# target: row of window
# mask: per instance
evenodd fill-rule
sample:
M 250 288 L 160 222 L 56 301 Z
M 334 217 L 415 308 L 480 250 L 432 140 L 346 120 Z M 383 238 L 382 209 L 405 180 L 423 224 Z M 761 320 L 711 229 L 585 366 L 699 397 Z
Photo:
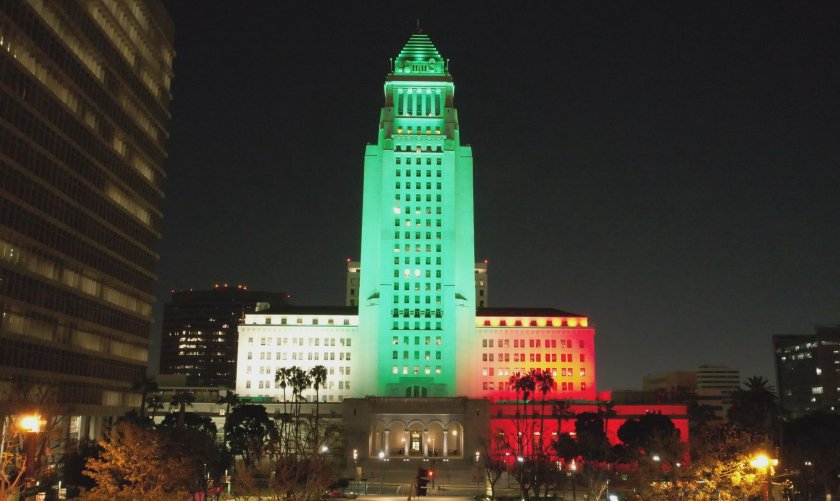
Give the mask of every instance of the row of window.
M 525 353 L 513 353 L 513 362 L 539 362 L 543 361 L 540 353 L 529 353 L 527 359 Z M 500 362 L 509 362 L 511 357 L 511 353 L 500 353 L 496 356 L 492 353 L 482 353 L 482 361 L 487 362 L 499 361 Z M 572 354 L 564 353 L 560 355 L 560 362 L 566 363 L 570 363 L 574 362 L 574 358 Z M 557 353 L 545 353 L 544 362 L 557 362 L 558 358 Z M 585 363 L 585 354 L 579 354 L 579 363 Z
M 47 224 L 53 225 L 52 220 L 56 220 L 72 230 L 76 237 L 86 239 L 88 245 L 104 245 L 129 261 L 148 269 L 154 269 L 157 261 L 153 248 L 147 248 L 134 242 L 127 238 L 111 225 L 70 203 L 43 184 L 14 171 L 2 175 L 3 181 L 11 181 L 1 186 L 25 204 L 35 207 L 37 211 L 46 215 L 43 219 L 50 220 Z M 125 193 L 119 192 L 124 197 L 120 199 L 125 201 Z
M 395 157 L 395 165 L 405 165 L 409 167 L 405 172 L 407 177 L 411 177 L 411 171 L 410 167 L 412 163 L 417 166 L 424 165 L 431 166 L 433 158 L 429 157 L 413 156 L 415 157 Z M 434 164 L 437 166 L 442 166 L 442 158 L 436 156 Z M 435 169 L 436 177 L 442 177 L 442 171 L 439 169 Z M 426 177 L 431 177 L 432 170 L 426 170 Z M 421 177 L 421 170 L 416 170 L 416 177 Z M 400 170 L 396 169 L 396 176 L 400 177 Z
M 423 309 L 418 308 L 412 309 L 407 308 L 403 309 L 394 308 L 392 312 L 392 318 L 398 318 L 402 317 L 409 318 L 432 318 L 433 315 L 436 318 L 443 318 L 443 311 L 439 308 L 433 310 L 429 308 Z
M 404 252 L 408 253 L 411 252 L 415 252 L 419 253 L 424 251 L 420 244 L 413 246 L 410 244 L 404 244 Z M 401 248 L 400 244 L 396 243 L 394 245 L 394 252 L 398 253 L 401 252 Z M 425 246 L 425 252 L 432 252 L 432 248 L 431 244 L 426 243 Z M 437 253 L 441 252 L 441 244 L 436 244 L 433 251 Z
M 424 133 L 424 130 L 426 135 L 432 135 L 432 130 L 431 126 L 425 126 L 425 129 L 421 126 L 416 126 L 416 128 L 412 126 L 405 126 L 405 134 L 411 135 L 415 133 L 419 135 Z M 434 135 L 441 135 L 441 126 L 434 126 Z M 397 134 L 403 134 L 404 130 L 402 126 L 397 126 L 396 130 Z
M 415 375 L 421 375 L 421 366 L 417 365 L 412 367 L 408 366 L 402 366 L 401 372 L 399 366 L 394 365 L 392 368 L 392 374 Z M 422 373 L 426 375 L 430 375 L 432 370 L 430 366 L 427 365 L 422 368 Z M 442 375 L 442 370 L 441 366 L 434 366 L 434 375 Z
M 421 282 L 405 281 L 407 282 L 403 282 L 403 290 L 408 291 L 412 289 L 417 292 L 421 291 L 422 284 Z M 400 290 L 400 281 L 394 281 L 393 287 L 394 291 Z M 431 291 L 431 282 L 425 282 L 425 286 L 422 290 L 427 291 Z M 435 285 L 435 291 L 440 291 L 442 288 L 442 284 L 438 282 Z M 413 282 L 413 288 L 411 285 Z
M 3 78 L 13 93 L 4 107 L 2 116 L 48 151 L 56 155 L 59 159 L 72 166 L 83 164 L 93 166 L 103 173 L 111 172 L 127 184 L 130 190 L 147 202 L 161 199 L 161 191 L 154 186 L 114 148 L 112 138 L 117 132 L 111 124 L 102 120 L 94 123 L 99 125 L 99 133 L 90 127 L 90 121 L 85 121 L 64 106 L 57 105 L 55 97 L 40 84 L 4 58 L 0 65 L 0 73 L 5 69 L 10 75 Z M 161 165 L 162 159 L 156 165 Z
M 432 276 L 431 270 L 427 269 L 426 270 L 414 269 L 413 271 L 413 275 L 416 279 L 422 276 L 426 278 L 431 278 Z M 412 276 L 412 271 L 407 268 L 403 270 L 403 277 L 408 278 Z M 400 269 L 393 269 L 393 278 L 400 278 Z M 442 278 L 442 271 L 438 269 L 439 270 L 435 270 L 435 278 Z
M 432 232 L 425 232 L 414 231 L 414 239 L 419 240 L 430 240 L 432 237 Z M 412 232 L 408 231 L 403 232 L 395 231 L 394 236 L 395 241 L 401 239 L 401 235 L 407 240 L 412 239 Z M 435 240 L 441 240 L 442 236 L 442 232 L 435 232 Z
M 398 321 L 394 321 L 392 325 L 392 330 L 442 330 L 441 322 L 435 322 L 432 326 L 432 322 L 426 321 L 421 323 L 420 321 L 415 321 L 412 328 L 409 321 L 403 321 L 401 325 Z
M 116 330 L 142 337 L 147 339 L 150 325 L 150 320 L 146 318 L 136 317 L 111 307 L 105 306 L 100 303 L 9 270 L 0 270 L 0 294 L 39 307 Z
M 411 352 L 407 351 L 402 351 L 402 360 L 408 360 L 412 358 L 415 360 L 420 360 L 420 351 L 413 351 L 413 357 L 409 356 Z M 431 351 L 425 351 L 423 357 L 424 360 L 431 360 Z M 398 351 L 392 351 L 392 359 L 396 360 L 400 358 Z M 435 360 L 441 360 L 441 352 L 436 350 L 435 355 Z
M 301 361 L 305 360 L 316 361 L 322 360 L 319 352 L 284 352 L 275 352 L 275 360 L 286 360 Z M 347 360 L 351 360 L 351 352 L 323 352 L 323 361 L 335 361 L 338 354 L 338 360 L 342 361 Z M 259 352 L 259 360 L 271 360 L 272 352 Z M 248 360 L 253 360 L 253 352 L 247 352 L 246 356 Z
M 423 189 L 423 183 L 418 181 L 414 183 L 414 189 L 419 190 Z M 432 182 L 426 182 L 425 187 L 426 191 L 432 189 Z M 398 180 L 395 184 L 395 189 L 402 189 L 402 183 Z M 411 182 L 406 181 L 405 184 L 405 190 L 412 189 Z M 442 188 L 442 183 L 436 181 L 434 189 L 438 189 L 438 190 Z
M 407 296 L 403 296 L 403 304 L 409 304 L 413 302 L 415 304 L 421 304 L 422 301 L 426 304 L 431 304 L 431 296 L 421 296 L 419 295 L 413 296 L 413 301 L 411 300 L 412 296 L 405 295 Z M 397 306 L 400 302 L 400 296 L 394 294 L 393 299 L 393 304 Z M 440 296 L 435 296 L 435 304 L 440 306 L 442 297 Z
M 13 367 L 19 369 L 27 369 L 74 376 L 96 378 L 109 381 L 135 382 L 145 373 L 146 363 L 138 363 L 134 364 L 66 351 L 55 347 L 4 339 L 3 347 L 0 351 L 0 367 Z
M 120 106 L 116 105 L 116 101 L 105 89 L 122 90 L 129 89 L 142 109 L 153 116 L 157 123 L 164 123 L 167 119 L 167 113 L 164 107 L 140 81 L 132 68 L 127 65 L 112 45 L 92 22 L 87 12 L 74 3 L 62 4 L 66 15 L 72 18 L 72 23 L 82 27 L 82 31 L 86 33 L 86 39 L 101 59 L 109 63 L 104 75 L 105 84 L 99 80 L 67 49 L 65 43 L 52 28 L 45 28 L 40 17 L 34 14 L 29 7 L 29 3 L 12 3 L 13 8 L 5 9 L 5 14 L 11 18 L 47 56 L 95 105 L 106 116 L 118 124 L 135 142 L 139 143 L 148 157 L 159 166 L 163 163 L 163 141 L 167 136 L 160 133 L 154 142 L 136 126 L 134 121 Z M 111 71 L 118 73 L 118 77 L 112 76 Z
M 513 348 L 523 348 L 527 347 L 534 348 L 541 348 L 543 344 L 545 348 L 558 348 L 558 339 L 545 339 L 544 341 L 538 338 L 534 338 L 526 340 L 520 338 L 518 339 L 513 339 Z M 494 344 L 500 348 L 508 348 L 510 344 L 511 339 L 482 339 L 482 347 L 487 348 L 493 348 Z M 573 348 L 573 340 L 569 339 L 560 339 L 559 344 L 560 348 Z M 583 340 L 579 340 L 579 348 L 583 349 L 585 344 Z
M 482 385 L 483 390 L 494 391 L 498 388 L 498 391 L 515 391 L 515 389 L 511 383 L 504 381 L 496 382 L 491 381 L 487 382 L 483 382 Z M 556 381 L 554 384 L 554 391 L 560 390 L 558 391 L 569 392 L 574 391 L 574 382 L 565 382 L 565 381 L 558 384 Z M 585 382 L 580 382 L 580 391 L 585 391 L 587 386 Z
M 541 353 L 529 353 L 527 358 L 524 353 L 513 353 L 513 362 L 542 362 L 543 358 Z M 492 353 L 481 353 L 481 362 L 510 362 L 510 353 L 500 353 L 496 356 Z M 574 356 L 570 353 L 560 353 L 560 362 L 569 363 L 574 362 Z M 545 353 L 545 362 L 557 362 L 557 353 Z M 579 362 L 586 363 L 586 357 L 581 352 Z
M 431 336 L 424 336 L 423 339 L 423 345 L 431 345 L 432 340 Z M 392 336 L 392 345 L 400 345 L 400 336 Z M 402 344 L 409 345 L 411 338 L 410 336 L 402 336 Z M 421 340 L 421 336 L 413 336 L 413 345 L 420 345 Z M 442 341 L 440 336 L 436 336 L 434 339 L 434 345 L 441 345 L 441 341 Z
M 394 195 L 394 201 L 398 202 L 402 201 L 411 202 L 412 198 L 411 194 L 405 194 L 404 198 L 399 192 Z M 419 202 L 423 201 L 424 197 L 420 194 L 416 194 L 414 198 L 414 202 Z M 433 197 L 429 194 L 425 194 L 425 202 L 431 202 Z M 436 199 L 437 203 L 442 201 L 442 195 L 436 195 Z
M 290 344 L 293 346 L 321 346 L 322 338 L 314 337 L 294 337 L 290 338 L 286 337 L 276 337 L 276 346 L 284 346 Z M 352 338 L 338 338 L 338 346 L 344 347 L 348 347 L 352 346 Z M 323 345 L 324 347 L 331 346 L 336 346 L 336 338 L 323 338 Z M 272 345 L 272 337 L 261 337 L 258 343 L 262 346 Z M 248 344 L 254 344 L 254 337 L 248 337 Z M 303 343 L 305 339 L 307 343 Z
M 61 263 L 50 257 L 46 257 L 42 254 L 16 246 L 0 238 L 0 260 L 9 265 L 18 266 L 42 277 L 59 282 L 64 285 L 101 299 L 116 306 L 121 307 L 143 316 L 150 315 L 151 311 L 151 304 L 136 297 L 120 291 L 104 283 L 99 279 L 66 267 Z
M 147 294 L 152 294 L 153 280 L 150 276 L 151 272 L 140 271 L 139 267 L 131 266 L 113 254 L 99 249 L 87 242 L 82 241 L 76 234 L 65 231 L 55 225 L 19 206 L 12 201 L 4 198 L 0 198 L 0 211 L 4 216 L 4 225 L 19 233 L 29 237 L 45 246 L 83 263 Z
M 349 318 L 337 319 L 329 317 L 323 325 L 340 325 L 349 326 L 351 323 Z M 321 324 L 320 319 L 313 317 L 308 325 L 317 325 Z M 289 325 L 289 319 L 286 317 L 281 317 L 280 320 L 279 325 Z M 304 325 L 304 319 L 300 317 L 295 319 L 295 325 Z M 266 324 L 272 324 L 272 318 L 268 316 L 264 319 Z
M 160 217 L 154 213 L 150 213 L 150 223 L 146 225 L 116 206 L 102 194 L 91 190 L 89 183 L 100 186 L 107 182 L 105 174 L 94 169 L 79 168 L 85 180 L 65 166 L 56 162 L 45 154 L 38 148 L 34 148 L 23 138 L 0 128 L 0 149 L 6 157 L 17 163 L 30 176 L 36 176 L 46 184 L 54 188 L 77 205 L 84 208 L 89 217 L 98 217 L 114 227 L 121 233 L 148 249 L 152 249 L 156 246 L 159 235 Z M 10 167 L 4 169 L 0 185 L 5 186 L 11 192 L 18 193 L 22 191 L 23 178 L 21 173 Z
M 258 380 L 256 385 L 258 389 L 272 389 L 272 380 Z M 341 380 L 337 382 L 337 390 L 350 390 L 350 380 Z M 323 390 L 334 390 L 334 381 L 327 381 L 325 386 L 320 389 Z M 245 389 L 252 389 L 252 381 L 249 380 L 245 382 Z M 274 389 L 277 390 L 281 389 L 279 382 L 274 382 Z M 329 401 L 333 400 L 332 395 L 329 395 Z
M 432 258 L 428 256 L 424 259 L 425 265 L 429 266 L 432 265 Z M 406 255 L 403 259 L 403 264 L 410 265 L 411 263 L 411 258 Z M 421 265 L 421 257 L 417 255 L 414 259 L 414 265 Z M 442 265 L 442 258 L 438 256 L 435 259 L 435 265 Z M 394 257 L 394 264 L 399 266 L 400 262 L 400 257 Z
M 488 377 L 509 376 L 512 374 L 524 374 L 528 373 L 528 370 L 524 368 L 502 368 L 484 367 L 482 370 L 482 376 Z M 575 377 L 575 372 L 574 368 L 547 368 L 543 371 L 551 373 L 553 377 Z M 586 377 L 586 368 L 579 368 L 578 373 L 578 377 Z
M 422 145 L 409 145 L 411 144 L 399 145 L 399 144 L 395 146 L 395 151 L 400 152 L 400 151 L 411 152 L 418 154 L 425 152 L 426 153 L 430 153 L 435 152 L 440 153 L 444 152 L 442 146 L 431 147 L 431 145 L 426 145 L 424 149 Z

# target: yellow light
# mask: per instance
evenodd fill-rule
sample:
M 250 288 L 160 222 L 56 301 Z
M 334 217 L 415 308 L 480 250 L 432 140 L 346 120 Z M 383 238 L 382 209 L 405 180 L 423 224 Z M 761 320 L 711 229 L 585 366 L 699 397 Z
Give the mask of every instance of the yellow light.
M 577 319 L 568 319 L 568 326 L 571 327 L 575 327 L 579 324 L 578 323 Z
M 770 459 L 767 455 L 763 454 L 759 454 L 750 461 L 750 465 L 756 468 L 761 469 L 766 469 L 770 463 Z
M 580 320 L 580 325 L 583 327 L 588 327 L 588 319 L 586 318 L 584 318 Z
M 41 418 L 38 414 L 29 416 L 25 416 L 20 419 L 18 423 L 19 427 L 25 431 L 30 432 L 36 433 L 40 431 L 42 423 Z
M 541 327 L 545 327 L 547 322 L 545 318 L 541 318 L 537 320 L 537 326 Z
M 562 325 L 562 320 L 558 318 L 554 318 L 551 320 L 553 328 L 554 327 L 558 327 Z

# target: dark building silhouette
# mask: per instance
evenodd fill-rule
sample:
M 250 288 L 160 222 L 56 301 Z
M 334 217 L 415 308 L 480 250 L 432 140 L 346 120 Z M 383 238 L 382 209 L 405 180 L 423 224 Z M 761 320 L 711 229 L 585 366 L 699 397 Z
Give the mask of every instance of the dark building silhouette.
M 131 390 L 132 383 L 146 373 L 161 224 L 162 190 L 174 51 L 172 22 L 159 1 L 89 0 L 34 1 L 0 0 L 0 265 L 0 401 L 57 403 L 80 414 L 69 419 L 71 434 L 98 433 L 99 417 L 91 425 L 86 416 L 118 415 L 139 404 L 140 396 Z
M 776 374 L 780 408 L 785 416 L 793 418 L 818 410 L 824 410 L 834 412 L 840 410 L 840 326 L 817 328 L 815 334 L 807 335 L 773 335 Z
M 288 294 L 256 291 L 250 291 L 242 285 L 233 286 L 215 285 L 211 290 L 173 291 L 171 301 L 166 304 L 164 313 L 160 363 L 160 374 L 186 375 L 188 386 L 235 388 L 238 333 L 238 324 L 246 314 L 286 304 Z

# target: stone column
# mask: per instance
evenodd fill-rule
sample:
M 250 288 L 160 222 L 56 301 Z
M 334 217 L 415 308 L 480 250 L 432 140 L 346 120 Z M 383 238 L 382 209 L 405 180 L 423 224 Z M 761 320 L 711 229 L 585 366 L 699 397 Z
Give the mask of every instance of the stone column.
M 443 433 L 443 438 L 442 453 L 444 458 L 448 457 L 448 435 L 449 437 L 448 429 L 444 428 Z
M 403 453 L 404 457 L 409 458 L 410 436 L 409 431 L 407 427 L 404 431 L 403 448 Z
M 429 455 L 428 442 L 429 438 L 429 434 L 428 430 L 424 430 L 422 436 L 422 448 L 424 457 L 428 457 Z
M 426 94 L 424 89 L 421 89 L 421 116 L 426 116 L 427 114 L 427 101 L 428 97 Z
M 390 445 L 389 436 L 390 431 L 389 429 L 385 429 L 384 434 L 384 448 L 385 458 L 390 457 L 390 451 L 389 449 Z

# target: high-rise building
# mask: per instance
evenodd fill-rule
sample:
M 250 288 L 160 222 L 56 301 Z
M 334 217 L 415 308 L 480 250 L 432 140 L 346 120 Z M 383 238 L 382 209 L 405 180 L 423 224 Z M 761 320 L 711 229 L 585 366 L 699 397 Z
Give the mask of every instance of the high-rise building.
M 248 314 L 240 331 L 237 394 L 266 398 L 277 394 L 273 375 L 279 367 L 326 365 L 337 381 L 320 395 L 326 400 L 371 395 L 387 397 L 465 397 L 500 399 L 515 398 L 509 377 L 536 369 L 554 374 L 558 399 L 595 399 L 594 331 L 587 317 L 550 308 L 484 308 L 487 304 L 487 262 L 475 263 L 471 148 L 461 145 L 457 112 L 454 106 L 454 84 L 445 61 L 425 33 L 415 33 L 400 52 L 387 75 L 376 144 L 367 146 L 364 167 L 361 262 L 347 260 L 346 308 L 286 308 Z
M 283 381 L 274 379 L 280 370 L 295 367 L 307 371 L 322 365 L 327 371 L 326 382 L 315 391 L 295 395 L 296 401 L 317 399 L 341 417 L 346 450 L 357 449 L 361 458 L 375 457 L 422 461 L 437 456 L 460 461 L 472 461 L 477 450 L 486 450 L 491 430 L 513 433 L 523 393 L 516 381 L 525 374 L 552 375 L 554 384 L 538 392 L 548 400 L 572 400 L 575 412 L 596 412 L 603 403 L 596 392 L 594 332 L 588 317 L 551 308 L 487 308 L 487 264 L 474 262 L 472 171 L 471 149 L 460 143 L 457 113 L 453 104 L 454 85 L 445 60 L 424 33 L 413 34 L 387 74 L 377 142 L 365 149 L 361 261 L 348 260 L 344 307 L 284 306 L 247 314 L 239 329 L 236 393 L 277 410 L 291 397 Z M 685 404 L 615 405 L 616 418 L 607 423 L 607 434 L 614 441 L 622 420 L 657 411 L 671 416 L 686 441 L 688 432 Z M 571 432 L 574 424 L 553 413 L 546 420 L 546 433 Z
M 810 335 L 774 335 L 773 339 L 776 377 L 780 408 L 785 417 L 795 418 L 817 410 L 840 411 L 840 325 L 831 327 L 818 327 L 815 333 Z
M 687 398 L 690 393 L 694 394 L 697 404 L 710 407 L 714 413 L 714 421 L 721 422 L 726 421 L 728 409 L 731 405 L 731 394 L 740 388 L 740 370 L 721 366 L 702 365 L 693 371 L 676 371 L 664 373 L 646 375 L 643 380 L 643 390 L 665 392 L 667 397 Z
M 235 388 L 238 324 L 247 314 L 278 307 L 287 303 L 287 294 L 249 290 L 243 285 L 216 284 L 211 290 L 198 290 L 172 291 L 170 302 L 165 305 L 161 343 L 160 374 L 187 375 L 186 385 L 200 387 L 218 387 Z
M 403 395 L 407 388 L 420 387 L 430 396 L 451 396 L 470 393 L 463 384 L 473 380 L 456 380 L 456 371 L 470 372 L 476 365 L 467 360 L 459 367 L 456 355 L 474 348 L 475 298 L 474 275 L 473 171 L 471 147 L 461 144 L 457 111 L 454 106 L 454 85 L 446 62 L 425 33 L 415 33 L 395 59 L 386 78 L 376 144 L 367 145 L 365 150 L 359 300 L 360 343 L 374 348 L 357 376 L 359 390 L 366 394 Z M 412 349 L 399 343 L 393 347 L 389 342 L 392 336 L 413 338 L 433 335 L 441 340 L 441 359 L 435 362 L 442 370 L 432 374 L 392 374 L 391 349 Z
M 0 344 L 0 399 L 25 400 L 35 395 L 83 414 L 115 415 L 139 404 L 139 395 L 130 392 L 131 384 L 146 373 L 150 340 L 151 312 L 161 226 L 161 209 L 173 59 L 173 24 L 158 0 L 1 0 L 0 5 L 0 263 Z

